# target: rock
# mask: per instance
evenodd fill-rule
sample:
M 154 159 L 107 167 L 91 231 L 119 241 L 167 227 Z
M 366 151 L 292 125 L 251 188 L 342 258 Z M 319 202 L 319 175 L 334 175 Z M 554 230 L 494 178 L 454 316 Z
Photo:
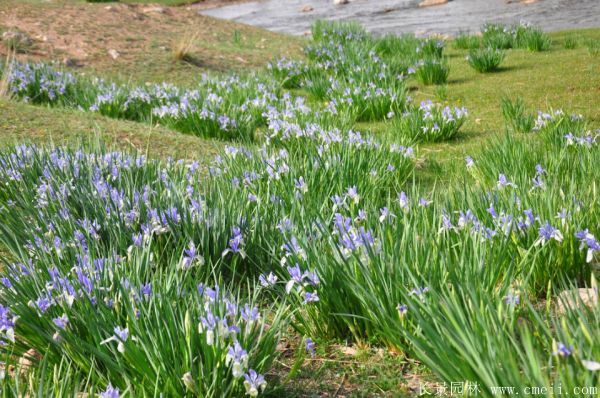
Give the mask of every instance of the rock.
M 333 4 L 335 5 L 339 5 L 348 4 L 349 2 L 349 0 L 333 0 Z
M 156 6 L 150 6 L 142 8 L 142 12 L 147 14 L 150 13 L 166 14 L 168 13 L 168 9 L 164 7 Z
M 441 5 L 448 3 L 448 0 L 423 0 L 419 3 L 419 7 L 425 7 Z
M 39 362 L 42 358 L 42 356 L 34 349 L 28 349 L 30 350 L 26 351 L 24 355 L 19 358 L 19 360 L 18 364 L 20 369 L 22 370 L 26 370 L 32 366 L 33 365 L 32 361 L 34 360 Z
M 309 5 L 304 5 L 306 6 L 302 7 L 301 12 L 309 12 L 314 10 L 314 8 L 313 7 Z
M 15 30 L 7 30 L 2 35 L 2 40 L 8 48 L 13 50 L 17 52 L 22 52 L 33 44 L 33 41 L 30 36 L 25 33 Z
M 356 356 L 358 352 L 356 348 L 348 346 L 340 346 L 339 349 L 344 355 L 351 356 Z
M 573 290 L 566 290 L 560 293 L 557 298 L 557 312 L 563 314 L 569 309 L 576 309 L 584 306 L 592 308 L 598 305 L 598 292 L 597 288 L 580 288 Z
M 108 52 L 108 54 L 111 58 L 116 60 L 120 55 L 120 54 L 117 50 L 113 49 L 109 49 Z

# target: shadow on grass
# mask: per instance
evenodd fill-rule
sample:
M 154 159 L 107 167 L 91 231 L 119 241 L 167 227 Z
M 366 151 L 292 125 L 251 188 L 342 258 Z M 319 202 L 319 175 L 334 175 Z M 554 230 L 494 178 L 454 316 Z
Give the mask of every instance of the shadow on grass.
M 447 84 L 460 84 L 469 82 L 472 79 L 462 78 L 451 78 L 453 79 L 448 79 Z
M 522 65 L 513 65 L 509 66 L 501 66 L 494 70 L 489 73 L 491 73 L 500 74 L 508 72 L 522 70 L 531 69 L 531 67 L 530 66 Z
M 180 61 L 191 66 L 202 69 L 206 69 L 221 73 L 228 72 L 229 70 L 228 66 L 218 61 L 205 58 L 203 59 L 197 56 L 191 55 L 187 55 Z

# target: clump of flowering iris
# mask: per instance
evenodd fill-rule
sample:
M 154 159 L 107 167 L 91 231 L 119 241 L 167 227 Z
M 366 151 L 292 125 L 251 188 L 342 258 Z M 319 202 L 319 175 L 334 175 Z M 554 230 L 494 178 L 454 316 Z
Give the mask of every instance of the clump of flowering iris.
M 289 60 L 285 58 L 281 58 L 274 62 L 267 64 L 267 68 L 278 82 L 280 82 L 281 86 L 285 88 L 298 88 L 307 70 L 307 66 L 301 61 Z
M 429 142 L 442 141 L 451 139 L 455 137 L 466 120 L 468 113 L 465 108 L 451 107 L 433 103 L 432 101 L 422 101 L 419 107 L 413 107 L 403 114 L 393 119 L 393 126 L 398 135 L 408 140 L 418 142 L 422 141 Z
M 197 193 L 198 167 L 176 162 L 156 162 L 121 154 L 99 152 L 89 153 L 22 146 L 7 156 L 0 155 L 0 174 L 4 182 L 0 188 L 0 213 L 11 240 L 0 239 L 18 262 L 1 267 L 0 276 L 0 348 L 2 355 L 12 348 L 12 341 L 42 353 L 50 351 L 48 366 L 60 366 L 61 360 L 73 362 L 73 371 L 82 376 L 112 382 L 113 386 L 136 396 L 155 393 L 158 385 L 165 396 L 186 395 L 188 380 L 193 388 L 189 393 L 199 396 L 239 396 L 245 391 L 243 374 L 251 368 L 264 373 L 274 358 L 283 312 L 263 301 L 259 309 L 255 292 L 242 294 L 233 287 L 197 288 L 198 281 L 209 277 L 209 269 L 218 273 L 224 247 L 239 251 L 244 245 L 240 229 L 217 223 L 207 210 L 209 204 Z M 199 262 L 199 252 L 206 253 L 207 267 L 189 267 Z M 135 383 L 134 379 L 153 380 L 148 383 Z M 216 234 L 206 235 L 205 229 L 211 229 Z M 12 212 L 16 204 L 23 210 Z M 157 350 L 157 344 L 170 348 Z M 78 209 L 86 209 L 80 217 Z
M 598 137 L 600 137 L 600 130 L 597 130 L 595 134 L 589 131 L 580 136 L 576 136 L 571 132 L 565 135 L 564 139 L 567 146 L 572 146 L 590 148 L 594 147 L 598 142 Z
M 9 87 L 13 95 L 27 102 L 54 104 L 100 113 L 107 116 L 145 122 L 158 122 L 180 131 L 207 137 L 213 137 L 252 141 L 254 137 L 255 129 L 264 122 L 262 115 L 268 104 L 278 104 L 277 89 L 273 83 L 253 76 L 242 78 L 235 76 L 220 79 L 204 78 L 197 86 L 189 90 L 185 90 L 166 83 L 142 86 L 119 85 L 101 80 L 81 77 L 58 71 L 44 64 L 24 64 L 16 63 L 8 76 Z
M 26 64 L 15 62 L 11 68 L 6 69 L 11 72 L 7 79 L 11 93 L 25 102 L 40 104 L 44 103 L 64 105 L 71 105 L 77 90 L 76 80 L 74 76 L 68 73 L 56 71 L 47 65 L 41 64 Z
M 559 109 L 547 112 L 539 112 L 533 130 L 541 135 L 545 141 L 560 147 L 570 143 L 577 136 L 584 136 L 586 129 L 586 120 L 580 115 L 574 113 L 570 115 Z
M 14 331 L 15 323 L 18 317 L 11 314 L 11 310 L 0 303 L 0 346 L 6 345 L 8 342 L 15 343 L 15 335 Z
M 330 102 L 329 105 L 335 107 L 335 111 L 351 115 L 353 120 L 364 121 L 383 120 L 391 113 L 399 113 L 403 111 L 410 100 L 405 87 L 403 76 L 397 76 L 388 80 L 380 81 L 356 82 L 358 81 L 345 82 L 335 80 L 329 93 Z

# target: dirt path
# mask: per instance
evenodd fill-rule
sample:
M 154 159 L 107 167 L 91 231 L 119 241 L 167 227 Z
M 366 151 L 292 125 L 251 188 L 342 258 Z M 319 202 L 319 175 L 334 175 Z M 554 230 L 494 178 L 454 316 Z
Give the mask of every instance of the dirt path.
M 548 31 L 590 27 L 600 27 L 600 0 L 540 0 L 536 1 L 504 0 L 454 0 L 443 5 L 428 7 L 419 7 L 420 0 L 350 0 L 350 4 L 334 5 L 332 0 L 263 0 L 239 4 L 235 4 L 204 11 L 202 13 L 220 18 L 228 19 L 277 31 L 299 35 L 308 31 L 312 22 L 317 19 L 350 19 L 359 21 L 369 30 L 376 33 L 405 32 L 421 34 L 432 33 L 454 34 L 461 30 L 477 31 L 485 21 L 494 21 L 512 23 L 525 20 L 539 26 Z

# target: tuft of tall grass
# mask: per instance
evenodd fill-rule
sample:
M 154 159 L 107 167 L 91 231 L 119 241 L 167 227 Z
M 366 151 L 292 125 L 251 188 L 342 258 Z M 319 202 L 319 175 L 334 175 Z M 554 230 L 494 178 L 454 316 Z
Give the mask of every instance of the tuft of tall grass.
M 472 68 L 481 73 L 486 73 L 496 71 L 498 70 L 500 65 L 505 57 L 504 51 L 500 49 L 491 47 L 470 50 L 466 59 Z
M 598 56 L 600 53 L 600 41 L 591 39 L 589 39 L 586 44 L 588 51 L 591 56 Z
M 311 31 L 313 40 L 319 42 L 333 39 L 342 43 L 346 42 L 367 40 L 369 37 L 364 27 L 360 24 L 356 22 L 336 21 L 331 21 L 317 20 L 312 26 Z
M 417 50 L 421 45 L 421 41 L 412 34 L 403 34 L 401 35 L 387 34 L 375 40 L 374 47 L 375 51 L 382 57 L 390 57 L 399 55 L 404 58 L 415 60 L 414 57 L 419 55 Z
M 200 36 L 198 31 L 188 31 L 176 40 L 173 42 L 171 50 L 172 60 L 177 61 L 194 62 L 193 50 L 196 42 L 198 41 Z
M 572 35 L 565 37 L 563 44 L 565 49 L 576 49 L 579 45 L 579 41 L 578 37 Z
M 443 51 L 445 47 L 445 42 L 435 37 L 431 37 L 421 41 L 419 45 L 416 49 L 417 55 L 423 58 L 430 59 L 441 59 L 443 56 Z
M 447 82 L 449 74 L 449 65 L 447 61 L 442 59 L 442 60 L 435 58 L 426 58 L 428 59 L 423 59 L 418 62 L 415 67 L 415 76 L 420 83 L 426 85 L 437 85 L 444 84 Z
M 3 64 L 1 65 L 0 72 L 0 98 L 8 99 L 12 96 L 10 84 L 11 82 L 12 71 L 14 64 L 14 59 L 15 55 L 14 52 L 9 51 L 7 54 Z
M 515 38 L 514 34 L 508 27 L 501 24 L 495 24 L 489 23 L 484 25 L 482 32 L 482 41 L 483 47 L 498 49 L 509 49 L 515 47 Z
M 455 49 L 468 50 L 480 47 L 480 43 L 481 39 L 478 36 L 469 34 L 470 33 L 461 31 L 454 39 L 453 42 Z
M 519 40 L 520 40 L 520 47 L 524 47 L 531 51 L 546 51 L 550 49 L 552 42 L 551 38 L 545 33 L 540 29 L 531 28 L 526 31 Z
M 513 101 L 508 97 L 503 97 L 501 101 L 501 106 L 502 112 L 506 125 L 510 127 L 515 133 L 528 133 L 532 131 L 535 123 L 535 116 L 528 114 L 522 97 L 518 97 Z

